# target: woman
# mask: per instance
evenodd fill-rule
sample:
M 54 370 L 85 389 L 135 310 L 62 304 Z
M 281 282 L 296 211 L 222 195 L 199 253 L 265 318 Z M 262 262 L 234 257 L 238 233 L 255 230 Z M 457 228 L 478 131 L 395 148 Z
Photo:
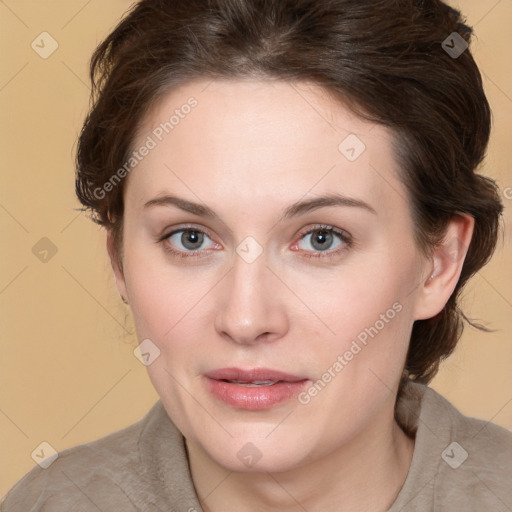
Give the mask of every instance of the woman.
M 138 352 L 161 399 L 140 422 L 99 440 L 64 451 L 47 469 L 35 468 L 10 491 L 2 505 L 5 512 L 75 510 L 306 511 L 503 510 L 511 509 L 512 446 L 510 433 L 499 426 L 464 416 L 427 385 L 459 339 L 465 318 L 456 302 L 467 280 L 487 262 L 495 248 L 502 209 L 494 182 L 476 173 L 489 139 L 490 115 L 479 72 L 467 46 L 472 30 L 461 22 L 460 14 L 439 1 L 261 0 L 148 0 L 140 1 L 94 53 L 91 66 L 94 102 L 79 139 L 77 159 L 77 195 L 96 221 L 106 228 L 107 246 L 120 295 L 130 306 L 140 343 Z

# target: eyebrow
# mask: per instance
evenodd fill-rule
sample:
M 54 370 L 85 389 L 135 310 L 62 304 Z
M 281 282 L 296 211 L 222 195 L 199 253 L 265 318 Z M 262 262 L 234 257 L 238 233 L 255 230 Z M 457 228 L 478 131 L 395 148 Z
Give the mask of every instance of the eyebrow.
M 373 214 L 377 214 L 376 210 L 366 202 L 358 199 L 352 198 L 338 194 L 330 194 L 294 203 L 285 209 L 278 222 L 281 222 L 297 216 L 303 215 L 307 213 L 321 208 L 337 206 L 338 207 L 348 207 L 364 209 Z M 193 202 L 171 195 L 165 195 L 150 200 L 144 204 L 144 208 L 149 208 L 157 206 L 174 206 L 182 210 L 195 215 L 220 220 L 219 216 L 212 209 L 205 205 Z

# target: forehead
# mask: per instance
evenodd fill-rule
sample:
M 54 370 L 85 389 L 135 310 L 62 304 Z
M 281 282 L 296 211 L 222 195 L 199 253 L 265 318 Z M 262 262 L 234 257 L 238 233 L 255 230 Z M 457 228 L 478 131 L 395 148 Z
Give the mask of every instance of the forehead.
M 359 118 L 324 89 L 311 83 L 262 80 L 216 80 L 190 82 L 172 90 L 157 102 L 149 111 L 141 124 L 133 145 L 134 151 L 147 143 L 152 147 L 128 177 L 130 197 L 139 204 L 165 191 L 180 189 L 190 197 L 191 192 L 210 203 L 238 198 L 239 206 L 266 198 L 277 199 L 285 192 L 296 199 L 308 194 L 314 195 L 331 191 L 370 198 L 375 202 L 405 200 L 405 193 L 399 180 L 392 146 L 393 134 L 384 127 Z

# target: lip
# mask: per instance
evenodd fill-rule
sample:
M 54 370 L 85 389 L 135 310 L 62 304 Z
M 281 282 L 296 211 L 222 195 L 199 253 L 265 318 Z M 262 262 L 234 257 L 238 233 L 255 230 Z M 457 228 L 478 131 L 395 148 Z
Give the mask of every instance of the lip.
M 204 380 L 207 390 L 218 399 L 235 408 L 251 410 L 261 410 L 271 408 L 289 399 L 300 392 L 306 386 L 309 381 L 308 377 L 294 375 L 273 369 L 261 368 L 242 369 L 238 368 L 221 368 L 204 374 Z M 243 382 L 264 381 L 276 381 L 274 385 L 267 386 L 244 386 Z M 243 384 L 235 384 L 225 381 L 239 381 Z

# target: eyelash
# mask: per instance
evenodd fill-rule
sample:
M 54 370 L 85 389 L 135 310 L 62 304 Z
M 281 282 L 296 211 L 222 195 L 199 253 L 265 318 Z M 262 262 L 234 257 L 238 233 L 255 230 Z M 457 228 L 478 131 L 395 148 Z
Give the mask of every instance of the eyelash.
M 343 244 L 343 246 L 335 250 L 320 251 L 309 254 L 312 251 L 307 251 L 302 256 L 306 258 L 325 259 L 330 259 L 334 258 L 352 247 L 353 243 L 351 236 L 347 232 L 328 225 L 318 225 L 298 234 L 298 241 L 302 240 L 307 235 L 319 231 L 324 231 L 338 236 Z M 201 254 L 206 250 L 202 249 L 191 251 L 182 251 L 173 249 L 170 245 L 165 243 L 170 237 L 180 232 L 193 231 L 207 236 L 211 239 L 207 232 L 192 226 L 185 226 L 178 229 L 174 230 L 166 234 L 157 240 L 158 243 L 162 243 L 165 251 L 179 258 L 199 258 L 206 257 Z

